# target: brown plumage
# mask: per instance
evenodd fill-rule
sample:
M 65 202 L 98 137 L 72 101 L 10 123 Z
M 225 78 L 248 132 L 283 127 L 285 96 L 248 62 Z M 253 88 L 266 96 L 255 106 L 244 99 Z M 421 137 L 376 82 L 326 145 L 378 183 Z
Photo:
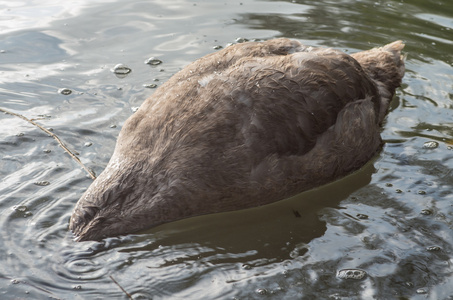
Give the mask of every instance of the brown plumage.
M 404 74 L 404 62 L 400 53 L 404 45 L 401 40 L 379 48 L 350 55 L 328 48 L 312 48 L 287 39 L 276 39 L 265 42 L 253 42 L 234 45 L 199 59 L 176 74 L 158 89 L 126 122 L 119 135 L 114 153 L 104 172 L 95 180 L 78 202 L 70 221 L 70 228 L 80 241 L 93 240 L 134 232 L 164 223 L 198 215 L 242 209 L 274 202 L 329 182 L 358 169 L 374 156 L 381 146 L 380 127 L 392 97 Z

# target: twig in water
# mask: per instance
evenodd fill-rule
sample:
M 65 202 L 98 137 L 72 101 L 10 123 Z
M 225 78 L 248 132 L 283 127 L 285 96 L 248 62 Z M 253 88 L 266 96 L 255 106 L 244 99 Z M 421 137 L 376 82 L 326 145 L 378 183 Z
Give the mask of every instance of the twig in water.
M 130 298 L 128 299 L 133 299 L 131 295 L 115 280 L 112 276 L 109 276 L 114 283 Z
M 38 124 L 32 120 L 27 118 L 24 116 L 20 114 L 14 113 L 5 109 L 1 108 L 0 107 L 0 111 L 11 115 L 16 116 L 32 124 L 54 138 L 59 144 L 78 164 L 82 166 L 82 167 L 90 176 L 93 180 L 97 178 L 96 177 L 93 172 L 86 167 L 80 160 L 80 159 L 71 152 L 64 144 L 60 139 L 60 138 L 53 133 L 47 129 Z

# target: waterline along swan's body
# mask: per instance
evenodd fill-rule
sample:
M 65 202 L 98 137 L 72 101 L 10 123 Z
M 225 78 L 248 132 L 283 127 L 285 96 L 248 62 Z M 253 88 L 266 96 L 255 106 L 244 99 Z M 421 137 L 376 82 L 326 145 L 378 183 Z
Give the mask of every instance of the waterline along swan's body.
M 374 156 L 381 146 L 380 127 L 396 88 L 400 85 L 404 72 L 404 63 L 400 52 L 405 45 L 400 41 L 378 48 L 349 55 L 334 49 L 308 47 L 287 39 L 275 39 L 265 42 L 253 42 L 234 45 L 195 61 L 176 74 L 158 89 L 125 123 L 119 135 L 114 153 L 107 167 L 88 189 L 78 202 L 70 221 L 70 228 L 80 240 L 99 240 L 105 237 L 131 233 L 160 224 L 198 215 L 242 209 L 274 202 L 329 182 L 358 169 Z

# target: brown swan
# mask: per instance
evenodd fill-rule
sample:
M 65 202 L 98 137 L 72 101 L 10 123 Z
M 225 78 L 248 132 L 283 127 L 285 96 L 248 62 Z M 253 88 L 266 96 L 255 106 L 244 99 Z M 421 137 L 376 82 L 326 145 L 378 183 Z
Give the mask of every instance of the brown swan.
M 380 127 L 396 88 L 400 85 L 404 72 L 404 60 L 400 53 L 404 45 L 400 40 L 382 47 L 349 55 L 335 49 L 307 47 L 294 40 L 283 39 L 237 44 L 199 59 L 176 74 L 158 89 L 125 123 L 119 135 L 114 153 L 106 168 L 92 184 L 77 203 L 70 221 L 70 227 L 79 241 L 95 240 L 134 232 L 164 223 L 198 215 L 242 209 L 274 202 L 329 182 L 358 169 L 374 156 L 381 146 Z

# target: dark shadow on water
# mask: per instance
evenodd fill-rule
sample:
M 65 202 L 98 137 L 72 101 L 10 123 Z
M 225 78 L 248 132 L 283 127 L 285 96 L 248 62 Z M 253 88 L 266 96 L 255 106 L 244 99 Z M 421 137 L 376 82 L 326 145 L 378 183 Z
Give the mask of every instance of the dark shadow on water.
M 375 170 L 372 162 L 370 162 L 360 170 L 342 179 L 316 189 L 308 191 L 288 199 L 260 207 L 245 210 L 200 216 L 163 225 L 146 231 L 142 234 L 136 235 L 133 241 L 134 246 L 123 244 L 120 252 L 152 251 L 159 247 L 172 247 L 176 245 L 183 245 L 202 246 L 212 248 L 217 252 L 232 253 L 242 253 L 253 252 L 256 259 L 267 259 L 271 262 L 280 261 L 305 254 L 304 245 L 314 239 L 322 236 L 326 230 L 326 223 L 319 218 L 319 211 L 327 207 L 340 208 L 338 204 L 352 193 L 368 184 Z M 136 247 L 136 245 L 145 242 L 144 246 Z M 146 240 L 153 241 L 146 244 Z

